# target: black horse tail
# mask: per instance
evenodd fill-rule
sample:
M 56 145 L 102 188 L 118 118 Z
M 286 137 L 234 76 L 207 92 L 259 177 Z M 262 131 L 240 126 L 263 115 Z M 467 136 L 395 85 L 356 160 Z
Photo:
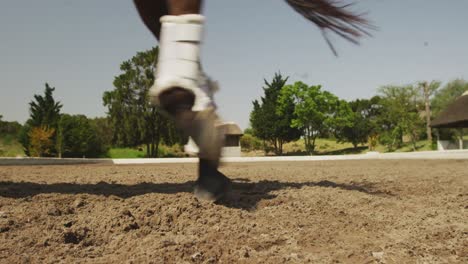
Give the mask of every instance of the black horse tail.
M 369 23 L 367 19 L 362 16 L 366 14 L 356 14 L 349 10 L 349 7 L 353 4 L 344 4 L 339 0 L 286 0 L 287 3 L 296 11 L 319 27 L 327 43 L 335 55 L 337 55 L 336 51 L 327 35 L 328 30 L 329 31 L 333 32 L 351 42 L 355 44 L 359 44 L 358 39 L 365 35 L 371 36 L 368 30 L 372 30 L 376 28 Z

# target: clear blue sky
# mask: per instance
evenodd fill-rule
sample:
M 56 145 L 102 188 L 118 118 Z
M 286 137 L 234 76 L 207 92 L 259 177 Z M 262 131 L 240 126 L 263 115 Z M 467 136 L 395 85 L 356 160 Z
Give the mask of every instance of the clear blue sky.
M 301 80 L 310 84 L 322 84 L 324 88 L 345 99 L 368 98 L 375 94 L 378 87 L 387 84 L 405 84 L 423 80 L 437 79 L 446 82 L 455 78 L 468 78 L 468 0 L 441 1 L 437 0 L 359 0 L 356 10 L 369 12 L 369 17 L 379 28 L 372 38 L 363 39 L 361 46 L 356 46 L 334 37 L 340 57 L 334 57 L 316 28 L 293 11 L 283 0 L 208 0 L 205 5 L 205 13 L 208 18 L 206 33 L 206 43 L 203 49 L 203 62 L 208 73 L 220 82 L 221 90 L 217 96 L 222 115 L 228 120 L 238 122 L 244 129 L 247 125 L 252 106 L 251 101 L 262 95 L 263 78 L 270 79 L 276 70 L 290 76 L 291 81 Z M 105 109 L 102 105 L 102 93 L 111 89 L 114 76 L 119 73 L 119 64 L 139 51 L 146 50 L 157 43 L 141 22 L 131 0 L 43 0 L 39 1 L 13 0 L 2 0 L 0 12 L 0 113 L 7 120 L 25 121 L 28 116 L 28 103 L 35 93 L 42 93 L 45 81 L 56 87 L 56 96 L 64 105 L 63 112 L 74 114 L 85 114 L 92 117 L 105 115 Z

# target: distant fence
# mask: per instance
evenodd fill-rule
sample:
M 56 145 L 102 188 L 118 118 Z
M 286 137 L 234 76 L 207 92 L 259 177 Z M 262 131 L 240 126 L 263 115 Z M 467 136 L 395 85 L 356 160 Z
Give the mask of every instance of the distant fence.
M 83 164 L 114 164 L 112 159 L 97 159 L 75 158 L 0 158 L 0 165 L 17 165 L 21 166 L 26 165 L 62 165 Z
M 306 161 L 346 160 L 373 160 L 380 159 L 384 160 L 399 159 L 468 159 L 468 150 L 451 150 L 449 151 L 435 151 L 413 152 L 383 153 L 373 152 L 369 152 L 365 154 L 345 155 L 302 156 L 284 156 L 262 157 L 224 157 L 221 162 L 228 163 L 255 162 L 283 162 Z M 0 158 L 0 166 L 13 165 L 23 166 L 24 165 L 61 165 L 84 164 L 113 164 L 117 165 L 132 164 L 160 164 L 183 163 L 198 163 L 198 158 L 169 158 L 127 159 L 99 159 L 65 158 L 61 159 L 57 158 Z

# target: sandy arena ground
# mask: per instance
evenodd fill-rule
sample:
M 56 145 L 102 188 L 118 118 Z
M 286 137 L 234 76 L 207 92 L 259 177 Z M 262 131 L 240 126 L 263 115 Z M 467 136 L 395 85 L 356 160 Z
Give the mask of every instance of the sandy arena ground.
M 219 204 L 198 201 L 191 193 L 196 164 L 120 166 L 108 165 L 52 166 L 0 166 L 0 263 L 308 263 L 468 263 L 468 161 L 408 161 L 398 160 L 388 161 L 359 161 L 287 162 L 266 163 L 228 164 L 221 170 L 235 181 L 231 198 Z

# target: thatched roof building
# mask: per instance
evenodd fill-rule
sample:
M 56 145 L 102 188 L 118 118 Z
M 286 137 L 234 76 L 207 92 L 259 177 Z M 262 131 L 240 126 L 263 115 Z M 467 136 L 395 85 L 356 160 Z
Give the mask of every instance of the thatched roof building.
M 226 122 L 223 124 L 224 132 L 227 135 L 234 135 L 239 136 L 243 135 L 243 133 L 239 126 L 236 123 L 232 122 Z
M 241 152 L 240 139 L 243 134 L 242 130 L 240 128 L 236 123 L 232 122 L 227 122 L 223 124 L 223 127 L 225 135 L 225 140 L 223 150 L 223 154 L 221 154 L 225 157 L 239 157 L 241 156 Z
M 431 122 L 431 126 L 435 128 L 468 128 L 468 90 L 463 95 L 458 98 L 451 104 L 436 118 Z

